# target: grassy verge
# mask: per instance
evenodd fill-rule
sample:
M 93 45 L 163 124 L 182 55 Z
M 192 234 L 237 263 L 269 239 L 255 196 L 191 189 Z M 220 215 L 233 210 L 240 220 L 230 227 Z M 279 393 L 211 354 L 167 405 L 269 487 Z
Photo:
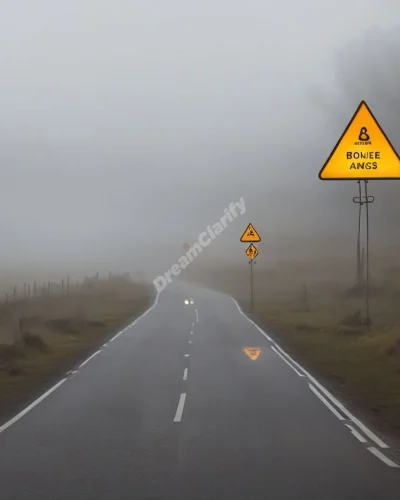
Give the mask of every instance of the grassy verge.
M 21 301 L 0 307 L 0 394 L 0 416 L 5 418 L 42 392 L 73 366 L 91 352 L 109 336 L 146 310 L 151 305 L 153 292 L 149 286 L 121 279 L 114 279 L 110 281 L 99 281 L 92 290 L 76 290 L 67 296 L 42 297 L 26 301 Z

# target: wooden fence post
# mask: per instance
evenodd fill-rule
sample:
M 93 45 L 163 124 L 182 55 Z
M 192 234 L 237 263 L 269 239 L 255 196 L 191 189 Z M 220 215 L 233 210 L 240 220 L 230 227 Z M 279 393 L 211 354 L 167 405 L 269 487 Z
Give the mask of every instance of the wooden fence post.
M 303 286 L 304 296 L 304 300 L 305 310 L 307 311 L 309 310 L 309 306 L 308 293 L 307 286 L 305 283 Z

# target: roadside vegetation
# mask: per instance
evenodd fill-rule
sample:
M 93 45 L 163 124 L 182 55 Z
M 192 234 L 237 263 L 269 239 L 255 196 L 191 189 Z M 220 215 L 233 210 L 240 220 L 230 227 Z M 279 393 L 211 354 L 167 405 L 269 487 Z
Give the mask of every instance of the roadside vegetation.
M 117 276 L 109 279 L 91 279 L 77 287 L 72 287 L 61 293 L 51 295 L 44 291 L 40 296 L 23 298 L 6 302 L 0 305 L 0 415 L 5 416 L 14 411 L 48 386 L 54 383 L 78 362 L 91 353 L 96 347 L 120 328 L 125 326 L 149 307 L 153 298 L 153 290 L 148 284 L 135 282 L 124 276 Z

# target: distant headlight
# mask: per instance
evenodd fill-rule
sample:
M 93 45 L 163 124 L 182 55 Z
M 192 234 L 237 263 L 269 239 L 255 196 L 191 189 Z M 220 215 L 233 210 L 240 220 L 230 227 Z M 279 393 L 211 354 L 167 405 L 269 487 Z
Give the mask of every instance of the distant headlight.
M 185 301 L 184 301 L 187 306 L 189 304 L 189 300 L 185 299 Z

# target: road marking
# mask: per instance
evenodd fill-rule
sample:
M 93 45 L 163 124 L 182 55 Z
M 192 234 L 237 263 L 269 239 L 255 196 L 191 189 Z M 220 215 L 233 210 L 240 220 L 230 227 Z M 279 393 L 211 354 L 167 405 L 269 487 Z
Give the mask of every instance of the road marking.
M 32 403 L 14 417 L 0 427 L 0 433 L 2 432 L 12 425 L 26 414 L 41 402 L 59 387 L 66 381 L 69 379 L 65 378 L 56 384 Z
M 174 422 L 179 422 L 181 421 L 184 408 L 185 401 L 186 397 L 186 393 L 182 393 L 179 400 L 178 405 L 174 419 Z
M 273 346 L 271 346 L 271 349 L 283 359 L 297 374 L 297 375 L 301 377 L 305 377 L 305 375 L 299 372 L 284 356 Z
M 377 444 L 382 448 L 389 448 L 389 446 L 385 443 L 374 433 L 359 420 L 339 401 L 306 370 L 297 363 L 284 351 L 275 343 L 276 347 L 290 359 L 295 364 L 300 367 L 307 376 L 325 395 L 330 401 L 334 404 L 358 427 L 373 441 Z
M 273 341 L 261 328 L 244 313 L 241 309 L 237 301 L 232 297 L 231 298 L 236 305 L 239 311 L 249 322 L 253 324 L 254 327 L 266 338 L 271 342 L 273 342 Z
M 193 321 L 192 326 L 193 328 L 195 324 L 195 323 Z
M 106 344 L 103 344 L 103 347 L 107 347 L 108 343 L 104 343 Z
M 196 322 L 198 322 L 198 311 L 196 307 L 195 311 L 196 313 Z
M 368 447 L 367 449 L 373 454 L 390 467 L 399 468 L 399 465 L 394 462 L 384 455 L 384 454 L 374 447 Z
M 190 334 L 193 335 L 193 331 L 190 331 Z
M 110 342 L 112 342 L 118 338 L 123 332 L 124 334 L 124 330 L 121 331 L 114 336 L 114 337 L 110 339 Z
M 88 358 L 82 363 L 79 366 L 79 368 L 83 367 L 86 364 L 95 356 L 99 354 L 99 353 L 103 351 L 99 350 L 97 351 Z
M 157 294 L 154 302 L 153 305 L 138 317 L 129 325 L 118 333 L 112 338 L 110 339 L 110 343 L 111 342 L 117 339 L 120 335 L 133 326 L 142 318 L 148 314 L 157 304 L 158 302 L 159 296 L 161 292 L 157 292 Z
M 190 355 L 189 354 L 185 354 L 184 357 L 189 357 Z
M 296 366 L 305 373 L 309 380 L 313 382 L 325 395 L 330 401 L 338 407 L 341 411 L 375 443 L 382 448 L 389 448 L 389 446 L 385 443 L 374 433 L 359 420 L 319 382 L 306 370 L 294 360 L 274 341 L 253 321 L 249 318 L 246 315 L 241 309 L 237 301 L 232 296 L 231 298 L 236 305 L 240 313 L 262 333 L 267 339 L 271 341 L 278 350 L 283 354 Z
M 260 354 L 261 350 L 259 347 L 245 347 L 244 346 L 243 351 L 252 361 L 257 360 Z
M 349 424 L 345 424 L 351 431 L 351 432 L 360 442 L 365 443 L 368 441 L 356 430 L 350 425 Z
M 344 418 L 329 402 L 313 385 L 309 383 L 309 387 L 312 391 L 336 417 L 340 420 L 344 420 Z
M 279 346 L 274 342 L 274 346 L 285 356 L 301 371 L 305 373 L 306 373 L 304 369 L 292 358 Z
M 189 344 L 192 344 L 192 340 L 189 340 Z
M 187 380 L 188 372 L 188 368 L 186 368 L 184 369 L 183 380 Z

